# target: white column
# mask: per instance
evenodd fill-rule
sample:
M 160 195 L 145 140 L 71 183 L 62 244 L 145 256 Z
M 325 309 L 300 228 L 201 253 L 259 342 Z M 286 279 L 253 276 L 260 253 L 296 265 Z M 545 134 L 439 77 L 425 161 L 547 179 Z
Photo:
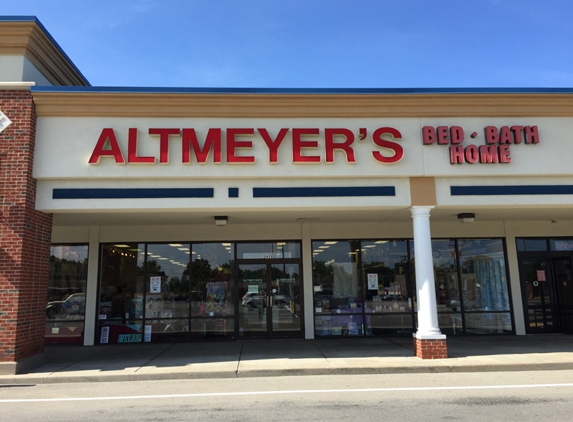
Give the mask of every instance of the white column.
M 303 273 L 303 296 L 304 300 L 303 304 L 304 310 L 305 339 L 314 339 L 314 327 L 313 288 L 312 271 L 313 259 L 312 251 L 313 253 L 312 245 L 310 223 L 306 222 L 302 224 L 302 241 Z
M 442 335 L 439 328 L 434 277 L 430 227 L 430 212 L 433 206 L 412 206 L 411 210 L 413 221 L 413 227 L 415 251 L 415 270 L 417 290 L 418 295 L 417 299 L 418 317 L 418 329 L 415 337 L 421 339 L 445 339 L 445 335 Z
M 87 275 L 87 282 L 84 331 L 84 346 L 93 346 L 95 338 L 97 307 L 98 276 L 99 260 L 99 226 L 91 226 L 89 232 L 88 266 Z

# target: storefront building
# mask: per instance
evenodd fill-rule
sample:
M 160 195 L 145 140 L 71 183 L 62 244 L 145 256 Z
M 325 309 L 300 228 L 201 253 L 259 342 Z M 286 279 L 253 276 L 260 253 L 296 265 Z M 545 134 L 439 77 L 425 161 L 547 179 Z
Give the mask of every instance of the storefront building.
M 2 198 L 0 298 L 0 360 L 11 365 L 41 356 L 44 342 L 68 342 L 86 345 L 137 342 L 414 335 L 417 357 L 446 357 L 446 336 L 571 333 L 573 329 L 573 173 L 568 157 L 573 154 L 573 89 L 534 89 L 332 90 L 93 88 L 35 18 L 3 18 L 0 22 L 0 192 Z

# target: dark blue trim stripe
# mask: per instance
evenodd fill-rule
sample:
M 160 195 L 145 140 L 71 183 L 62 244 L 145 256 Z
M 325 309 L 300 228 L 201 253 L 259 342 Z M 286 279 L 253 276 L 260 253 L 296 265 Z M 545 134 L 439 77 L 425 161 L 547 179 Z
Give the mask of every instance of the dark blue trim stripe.
M 214 198 L 214 188 L 138 188 L 116 189 L 99 189 L 53 189 L 53 199 L 126 199 L 143 198 L 147 199 L 160 198 Z
M 282 188 L 253 188 L 253 198 L 282 198 L 305 197 L 362 197 L 385 196 L 395 196 L 395 187 L 391 186 L 359 186 L 355 187 L 304 187 Z
M 573 194 L 573 185 L 509 185 L 507 186 L 451 186 L 450 188 L 452 196 L 479 196 L 514 195 L 568 195 Z
M 105 93 L 163 93 L 186 94 L 326 94 L 405 94 L 488 94 L 519 93 L 528 94 L 532 93 L 555 94 L 573 94 L 573 88 L 241 88 L 219 87 L 126 87 L 100 86 L 76 87 L 66 86 L 31 86 L 31 92 L 62 92 Z

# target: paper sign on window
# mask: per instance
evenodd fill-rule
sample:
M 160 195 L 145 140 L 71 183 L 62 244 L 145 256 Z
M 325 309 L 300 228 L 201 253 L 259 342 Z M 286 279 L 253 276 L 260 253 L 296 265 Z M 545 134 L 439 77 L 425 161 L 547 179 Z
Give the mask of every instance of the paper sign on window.
M 101 331 L 100 342 L 102 344 L 106 344 L 108 343 L 109 335 L 109 326 L 104 326 L 106 327 L 102 327 Z
M 150 293 L 161 293 L 161 277 L 159 276 L 155 277 L 150 277 Z
M 368 274 L 368 290 L 377 290 L 378 288 L 378 274 Z

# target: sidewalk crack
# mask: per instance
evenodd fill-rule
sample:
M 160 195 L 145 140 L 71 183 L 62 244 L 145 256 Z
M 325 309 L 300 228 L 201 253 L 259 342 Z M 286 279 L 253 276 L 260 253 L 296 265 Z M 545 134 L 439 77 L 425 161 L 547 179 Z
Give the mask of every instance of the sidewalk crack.
M 172 342 L 170 345 L 158 354 L 153 357 L 143 364 L 137 369 L 133 372 L 136 373 L 141 369 L 146 366 L 154 360 L 161 356 L 162 355 L 175 345 Z
M 328 358 L 326 356 L 316 344 L 314 340 L 315 339 L 311 340 L 311 341 L 313 345 L 317 350 L 319 353 L 328 364 L 331 365 Z
M 243 350 L 245 342 L 246 341 L 242 340 L 241 348 L 239 353 L 239 357 L 237 363 L 237 365 L 235 373 L 237 378 L 239 377 L 239 369 L 241 361 Z
M 413 342 L 411 346 L 406 346 L 405 344 L 401 343 L 399 343 L 390 338 L 385 338 L 385 340 L 395 345 L 400 346 L 408 350 L 414 351 L 414 349 Z

